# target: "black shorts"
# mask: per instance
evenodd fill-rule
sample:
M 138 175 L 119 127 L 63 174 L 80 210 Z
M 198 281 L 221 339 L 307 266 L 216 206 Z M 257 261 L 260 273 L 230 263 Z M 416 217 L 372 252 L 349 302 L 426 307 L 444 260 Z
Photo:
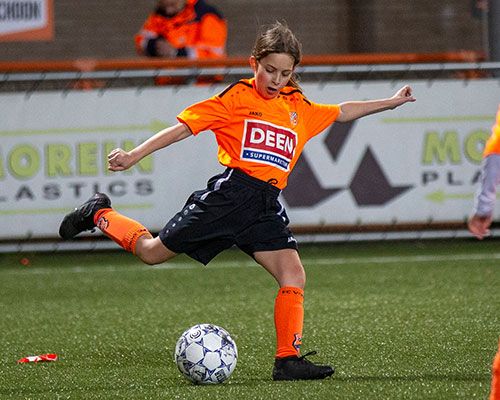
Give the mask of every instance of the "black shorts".
M 270 184 L 250 176 L 238 170 L 229 168 L 223 173 L 213 177 L 208 181 L 206 190 L 196 191 L 190 196 L 182 210 L 169 221 L 159 234 L 162 243 L 173 252 L 184 253 L 205 265 L 222 251 L 235 245 L 243 251 L 253 257 L 254 252 L 287 249 L 297 249 L 297 243 L 288 227 L 289 220 L 283 207 L 278 200 L 280 190 Z

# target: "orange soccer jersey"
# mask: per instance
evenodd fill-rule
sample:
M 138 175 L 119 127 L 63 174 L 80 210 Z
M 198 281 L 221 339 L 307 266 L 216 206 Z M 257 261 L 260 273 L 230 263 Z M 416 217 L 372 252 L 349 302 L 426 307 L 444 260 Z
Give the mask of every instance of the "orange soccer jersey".
M 299 157 L 307 141 L 324 130 L 339 116 L 340 106 L 314 103 L 305 98 L 301 91 L 292 87 L 285 87 L 277 98 L 266 100 L 259 95 L 255 88 L 254 79 L 244 79 L 230 86 L 223 92 L 206 100 L 190 106 L 178 115 L 178 120 L 188 126 L 194 135 L 206 130 L 212 130 L 215 134 L 218 145 L 218 160 L 224 166 L 240 169 L 249 175 L 264 181 L 270 182 L 282 190 L 286 185 L 288 177 Z

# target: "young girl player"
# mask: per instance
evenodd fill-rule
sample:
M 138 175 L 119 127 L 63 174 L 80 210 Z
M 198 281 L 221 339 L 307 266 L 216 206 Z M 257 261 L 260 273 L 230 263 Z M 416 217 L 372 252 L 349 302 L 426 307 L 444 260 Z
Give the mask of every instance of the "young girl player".
M 155 237 L 141 224 L 122 215 L 111 208 L 111 200 L 104 194 L 98 193 L 65 217 L 61 224 L 59 234 L 66 240 L 83 231 L 97 227 L 106 235 L 147 264 L 165 263 L 181 252 L 206 265 L 220 252 L 235 245 L 252 257 L 274 277 L 279 286 L 274 311 L 277 345 L 273 374 L 273 380 L 322 379 L 333 374 L 334 370 L 331 366 L 315 364 L 300 355 L 303 324 L 303 298 L 306 276 L 297 248 L 297 243 L 288 227 L 288 217 L 278 198 L 307 141 L 324 130 L 334 121 L 345 122 L 415 101 L 410 86 L 405 86 L 389 98 L 370 101 L 351 101 L 338 104 L 319 104 L 306 99 L 296 81 L 294 72 L 301 59 L 301 45 L 291 31 L 284 24 L 276 23 L 258 37 L 250 58 L 250 64 L 254 74 L 253 78 L 240 80 L 213 97 L 188 107 L 178 115 L 178 123 L 157 133 L 149 139 L 130 151 L 115 149 L 108 156 L 110 171 L 126 170 L 151 153 L 191 136 L 210 130 L 214 133 L 218 146 L 218 161 L 227 169 L 209 180 L 206 189 L 193 192 L 180 212 L 175 215 Z

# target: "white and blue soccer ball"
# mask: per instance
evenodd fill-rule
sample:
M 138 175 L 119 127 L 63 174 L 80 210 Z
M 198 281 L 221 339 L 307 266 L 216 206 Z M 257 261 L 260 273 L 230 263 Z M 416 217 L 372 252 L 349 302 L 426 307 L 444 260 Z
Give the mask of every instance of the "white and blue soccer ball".
M 174 359 L 181 373 L 188 379 L 194 383 L 199 384 L 216 384 L 221 383 L 228 379 L 233 372 L 236 366 L 238 356 L 237 345 L 226 330 L 218 326 L 211 324 L 199 324 L 190 328 L 183 333 L 178 340 L 175 348 Z

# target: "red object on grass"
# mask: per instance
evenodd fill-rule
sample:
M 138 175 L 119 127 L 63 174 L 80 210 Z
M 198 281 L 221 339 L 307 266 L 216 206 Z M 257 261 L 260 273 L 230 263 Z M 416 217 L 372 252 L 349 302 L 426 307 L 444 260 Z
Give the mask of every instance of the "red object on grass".
M 56 361 L 58 358 L 57 354 L 41 354 L 43 355 L 30 356 L 24 357 L 18 360 L 17 363 L 28 363 L 47 362 Z

